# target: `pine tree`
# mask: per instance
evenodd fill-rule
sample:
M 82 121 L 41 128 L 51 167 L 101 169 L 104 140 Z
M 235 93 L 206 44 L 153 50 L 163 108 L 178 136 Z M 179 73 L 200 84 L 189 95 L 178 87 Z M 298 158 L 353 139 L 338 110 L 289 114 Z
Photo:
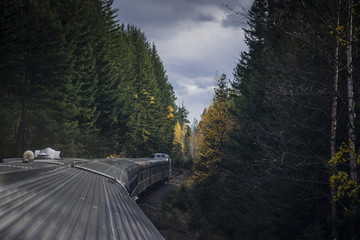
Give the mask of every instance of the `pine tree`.
M 175 124 L 174 119 L 171 115 L 174 108 L 175 96 L 171 84 L 169 83 L 167 75 L 159 55 L 158 55 L 156 47 L 153 42 L 151 49 L 151 58 L 153 67 L 154 77 L 158 87 L 158 91 L 154 97 L 155 110 L 153 114 L 156 122 L 155 131 L 152 136 L 153 148 L 158 152 L 170 152 L 172 148 L 172 144 L 173 136 L 172 132 Z
M 2 0 L 0 4 L 1 8 L 0 25 L 0 68 L 1 72 L 0 105 L 1 120 L 0 157 L 19 155 L 26 149 L 39 149 L 49 146 L 62 151 L 65 156 L 82 156 L 86 157 L 105 156 L 116 153 L 131 156 L 148 156 L 154 151 L 171 152 L 174 128 L 175 98 L 172 87 L 168 81 L 165 70 L 154 44 L 150 45 L 145 36 L 137 27 L 118 25 L 115 19 L 116 10 L 112 9 L 113 0 L 70 0 L 65 2 L 49 0 L 12 1 Z
M 253 3 L 249 16 L 249 29 L 245 31 L 249 51 L 241 54 L 236 70 L 232 91 L 231 111 L 237 123 L 236 127 L 230 134 L 231 142 L 226 147 L 228 159 L 224 166 L 227 173 L 218 189 L 222 192 L 222 199 L 218 201 L 214 208 L 215 216 L 214 224 L 234 238 L 258 239 L 265 235 L 269 239 L 284 239 L 293 238 L 324 221 L 329 203 L 320 193 L 329 191 L 321 182 L 326 182 L 327 170 L 323 167 L 329 151 L 323 143 L 327 141 L 330 122 L 331 97 L 330 88 L 331 72 L 327 63 L 328 59 L 322 54 L 314 55 L 314 46 L 305 41 L 306 35 L 316 29 L 319 41 L 326 41 L 329 37 L 328 33 L 322 31 L 320 20 L 309 18 L 309 8 L 304 8 L 302 2 L 290 1 L 268 1 L 258 0 Z M 278 228 L 288 229 L 276 235 L 271 234 L 271 229 Z M 231 223 L 224 217 L 226 212 L 235 223 Z M 326 228 L 322 226 L 316 229 L 320 235 Z M 304 33 L 302 40 L 292 33 Z M 270 226 L 254 232 L 257 226 Z M 247 225 L 240 219 L 248 219 L 252 224 Z M 318 213 L 309 211 L 317 205 Z M 309 223 L 308 216 L 314 219 L 321 219 Z M 237 229 L 236 225 L 245 225 L 244 229 Z M 290 205 L 298 201 L 296 209 Z M 283 209 L 276 213 L 270 209 Z M 307 214 L 296 214 L 300 211 Z M 285 209 L 280 206 L 290 206 Z M 307 32 L 303 31 L 307 26 Z
M 0 1 L 0 12 L 0 63 L 0 113 L 2 117 L 0 119 L 0 146 L 2 146 L 0 150 L 0 158 L 4 157 L 17 156 L 17 151 L 16 140 L 14 137 L 18 124 L 17 125 L 18 114 L 20 107 L 18 103 L 18 97 L 21 93 L 23 89 L 19 87 L 21 85 L 21 79 L 17 76 L 21 65 L 20 59 L 22 58 L 23 53 L 20 47 L 20 37 L 25 31 L 24 27 L 20 23 L 20 17 L 21 7 L 18 1 Z
M 11 51 L 17 51 L 19 54 L 14 53 L 13 58 L 17 58 L 17 64 L 13 61 L 6 62 L 4 66 L 8 66 L 13 73 L 7 72 L 17 78 L 10 78 L 6 80 L 12 82 L 6 90 L 8 95 L 19 96 L 13 99 L 14 106 L 18 106 L 17 115 L 14 119 L 15 124 L 15 132 L 17 148 L 17 154 L 21 154 L 25 149 L 34 148 L 38 148 L 50 145 L 55 148 L 65 146 L 65 151 L 72 151 L 77 147 L 71 141 L 69 136 L 76 133 L 77 126 L 77 122 L 68 119 L 73 113 L 65 93 L 71 88 L 71 56 L 66 45 L 65 36 L 62 31 L 62 27 L 57 10 L 51 3 L 51 1 L 29 1 L 19 3 L 19 8 L 12 6 L 14 11 L 12 17 L 16 18 L 18 22 L 12 22 L 16 25 L 13 28 L 20 31 L 13 35 L 14 48 L 8 49 Z
M 127 79 L 127 83 L 130 86 L 128 92 L 130 96 L 130 100 L 125 110 L 128 114 L 128 120 L 126 124 L 127 131 L 125 135 L 124 149 L 128 156 L 146 156 L 151 154 L 154 150 L 151 141 L 151 137 L 155 132 L 155 122 L 154 118 L 156 107 L 157 84 L 155 80 L 154 74 L 151 61 L 151 50 L 144 34 L 138 29 L 128 25 L 127 34 L 131 55 L 133 58 L 131 62 L 134 75 Z
M 68 93 L 69 99 L 73 104 L 72 106 L 77 113 L 70 118 L 78 123 L 79 133 L 78 135 L 73 136 L 74 140 L 78 145 L 78 155 L 87 156 L 94 156 L 91 151 L 93 147 L 97 131 L 96 122 L 98 114 L 96 113 L 95 98 L 97 94 L 97 84 L 98 82 L 96 68 L 96 36 L 98 29 L 97 25 L 100 21 L 100 16 L 96 13 L 100 11 L 95 1 L 75 1 L 58 2 L 57 7 L 63 27 L 68 48 L 71 52 L 71 62 L 68 63 L 72 68 L 72 86 L 72 90 Z M 87 22 L 82 20 L 87 18 Z
M 119 42 L 119 30 L 115 18 L 116 11 L 111 8 L 113 0 L 105 0 L 103 1 L 97 1 L 97 12 L 95 13 L 98 17 L 97 23 L 94 23 L 93 29 L 94 33 L 94 53 L 95 67 L 98 81 L 96 85 L 97 92 L 96 93 L 95 102 L 97 118 L 96 125 L 99 130 L 98 141 L 97 145 L 103 146 L 98 150 L 101 155 L 108 155 L 116 151 L 116 136 L 119 111 L 118 107 L 120 91 L 118 90 L 119 80 L 119 73 L 117 61 L 120 61 L 118 52 L 122 50 L 121 47 L 122 42 Z

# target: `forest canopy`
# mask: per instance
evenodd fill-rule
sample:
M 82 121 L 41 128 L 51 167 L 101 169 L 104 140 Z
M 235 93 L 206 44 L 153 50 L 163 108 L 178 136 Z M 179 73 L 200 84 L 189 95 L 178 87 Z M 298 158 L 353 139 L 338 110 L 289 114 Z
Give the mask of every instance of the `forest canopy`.
M 149 43 L 144 33 L 135 26 L 119 24 L 116 20 L 116 10 L 112 9 L 112 0 L 0 0 L 0 158 L 19 156 L 27 149 L 42 149 L 48 146 L 62 151 L 63 155 L 74 157 L 101 157 L 110 156 L 143 157 L 155 152 L 172 152 L 175 160 L 193 157 L 191 186 L 182 190 L 181 208 L 188 211 L 188 223 L 201 239 L 240 239 L 244 240 L 267 239 L 360 239 L 358 228 L 360 222 L 359 141 L 360 122 L 356 116 L 360 107 L 359 66 L 360 2 L 352 0 L 285 0 L 255 0 L 246 16 L 249 24 L 244 30 L 248 50 L 240 54 L 232 80 L 223 75 L 214 77 L 217 83 L 212 103 L 204 112 L 200 121 L 189 128 L 185 106 L 176 106 L 174 92 L 154 43 Z
M 64 156 L 103 157 L 113 154 L 130 157 L 149 156 L 153 151 L 168 152 L 172 151 L 173 134 L 175 123 L 173 112 L 177 110 L 174 93 L 155 45 L 148 42 L 144 33 L 136 26 L 125 26 L 116 21 L 116 10 L 112 9 L 112 0 L 73 0 L 67 1 L 45 0 L 1 0 L 0 5 L 0 115 L 0 158 L 19 156 L 27 149 L 42 149 L 49 146 L 61 150 Z
M 249 12 L 244 13 L 229 6 L 236 14 L 241 14 L 248 19 L 248 25 L 244 30 L 248 50 L 241 53 L 234 71 L 234 78 L 227 81 L 226 76 L 216 77 L 217 85 L 212 104 L 205 111 L 195 130 L 196 151 L 192 169 L 194 173 L 192 185 L 188 190 L 187 206 L 190 214 L 189 224 L 201 239 L 359 239 L 360 204 L 359 191 L 359 121 L 355 114 L 359 112 L 359 60 L 360 1 L 333 1 L 321 0 L 301 1 L 255 0 Z

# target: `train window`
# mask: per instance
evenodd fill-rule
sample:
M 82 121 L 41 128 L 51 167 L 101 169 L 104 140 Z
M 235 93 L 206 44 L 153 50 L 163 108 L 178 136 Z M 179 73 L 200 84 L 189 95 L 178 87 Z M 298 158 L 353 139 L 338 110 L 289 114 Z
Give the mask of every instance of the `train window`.
M 168 160 L 168 156 L 169 155 L 160 153 L 156 153 L 152 155 L 151 158 L 165 159 Z

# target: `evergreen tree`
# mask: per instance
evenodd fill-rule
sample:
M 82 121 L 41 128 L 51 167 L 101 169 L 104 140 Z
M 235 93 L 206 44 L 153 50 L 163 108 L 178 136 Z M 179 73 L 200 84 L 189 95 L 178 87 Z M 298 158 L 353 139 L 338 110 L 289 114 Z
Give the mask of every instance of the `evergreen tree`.
M 167 152 L 171 151 L 174 125 L 175 97 L 162 63 L 154 45 L 150 46 L 144 34 L 138 28 L 118 25 L 115 19 L 116 10 L 112 9 L 112 0 L 89 0 L 85 1 L 73 0 L 62 2 L 50 0 L 12 1 L 2 0 L 0 4 L 1 8 L 0 25 L 0 68 L 1 74 L 0 101 L 1 124 L 0 157 L 9 157 L 22 154 L 25 149 L 39 149 L 49 146 L 62 151 L 65 156 L 81 156 L 86 157 L 105 156 L 116 153 L 131 156 L 148 156 L 155 150 Z
M 98 30 L 99 15 L 96 13 L 100 10 L 94 1 L 75 1 L 58 2 L 57 7 L 63 27 L 63 31 L 67 42 L 67 47 L 71 50 L 72 82 L 72 90 L 68 93 L 70 102 L 75 103 L 71 106 L 77 113 L 70 118 L 78 123 L 79 134 L 72 137 L 79 147 L 78 154 L 84 156 L 93 156 L 91 152 L 94 144 L 90 144 L 96 136 L 97 130 L 95 125 L 98 114 L 96 113 L 95 98 L 97 91 L 96 87 L 98 82 L 97 73 L 95 68 L 96 64 L 96 33 Z M 88 21 L 83 21 L 83 19 L 88 19 Z
M 12 120 L 16 123 L 13 127 L 15 139 L 17 146 L 17 154 L 21 154 L 25 149 L 34 148 L 40 148 L 49 145 L 56 147 L 64 147 L 64 151 L 74 151 L 77 147 L 69 138 L 72 134 L 76 134 L 77 122 L 67 118 L 75 113 L 70 106 L 68 96 L 64 93 L 71 89 L 71 54 L 67 48 L 66 41 L 58 15 L 57 9 L 48 1 L 27 1 L 11 7 L 9 11 L 15 11 L 10 15 L 4 17 L 3 28 L 9 28 L 8 23 L 14 23 L 13 29 L 19 32 L 3 32 L 13 39 L 14 47 L 4 51 L 12 51 L 4 55 L 12 58 L 2 64 L 3 67 L 10 67 L 3 72 L 11 78 L 2 79 L 4 92 L 9 96 L 18 96 L 8 103 L 18 107 L 15 111 L 17 115 Z M 9 19 L 16 19 L 16 22 Z
M 116 151 L 115 148 L 116 144 L 116 125 L 118 121 L 118 101 L 120 93 L 118 89 L 119 81 L 119 75 L 117 61 L 120 61 L 118 51 L 122 51 L 120 44 L 117 31 L 119 30 L 115 18 L 116 10 L 111 9 L 112 0 L 105 0 L 101 1 L 97 1 L 97 10 L 98 22 L 94 24 L 94 32 L 95 42 L 94 51 L 95 69 L 97 74 L 98 82 L 94 82 L 97 91 L 95 101 L 97 118 L 96 125 L 99 130 L 99 134 L 96 143 L 102 147 L 98 151 L 101 156 L 108 155 Z
M 163 137 L 164 131 L 161 131 L 163 127 L 164 122 L 168 121 L 167 133 L 172 136 L 173 126 L 170 118 L 167 118 L 169 114 L 169 106 L 174 105 L 172 97 L 172 88 L 167 87 L 167 79 L 164 71 L 160 71 L 162 64 L 160 60 L 154 60 L 155 51 L 148 43 L 144 34 L 138 29 L 132 26 L 128 26 L 126 33 L 132 59 L 131 60 L 133 72 L 132 76 L 127 76 L 127 85 L 126 90 L 130 100 L 125 108 L 126 116 L 126 132 L 124 136 L 125 141 L 123 148 L 127 155 L 134 156 L 144 156 L 149 155 L 156 150 L 161 151 L 159 142 L 164 144 Z M 157 72 L 154 70 L 155 62 L 159 68 Z M 168 145 L 164 150 L 170 150 Z
M 223 147 L 219 156 L 223 159 L 219 169 L 225 174 L 218 176 L 214 175 L 212 162 L 206 161 L 213 152 L 209 151 L 202 152 L 200 147 L 201 158 L 195 162 L 195 173 L 207 179 L 207 175 L 216 177 L 211 181 L 213 188 L 207 189 L 209 181 L 200 188 L 195 188 L 198 203 L 202 203 L 203 214 L 215 230 L 225 233 L 229 238 L 240 239 L 278 239 L 326 237 L 327 219 L 330 207 L 328 178 L 327 161 L 329 157 L 329 149 L 327 145 L 331 120 L 332 82 L 332 72 L 328 64 L 330 52 L 334 49 L 328 26 L 323 20 L 313 16 L 324 16 L 324 11 L 316 8 L 318 1 L 303 2 L 289 1 L 255 0 L 249 13 L 249 29 L 245 30 L 247 43 L 249 50 L 241 54 L 239 62 L 235 70 L 235 78 L 232 84 L 230 107 L 231 114 L 236 121 L 234 129 L 228 133 L 231 140 Z M 211 146 L 211 140 L 205 136 L 211 136 L 210 127 L 201 126 L 204 121 L 200 125 L 199 129 L 206 129 L 202 142 Z M 343 131 L 339 131 L 339 141 L 346 135 Z M 212 197 L 215 188 L 219 197 Z M 339 124 L 342 125 L 344 115 L 341 115 Z M 343 91 L 340 87 L 339 96 L 343 96 Z M 329 9 L 333 9 L 333 5 L 328 2 Z M 207 112 L 203 116 L 211 116 Z
M 229 107 L 229 90 L 226 84 L 227 80 L 224 74 L 219 78 L 217 80 L 217 87 L 215 90 L 215 95 L 211 105 L 204 113 L 197 129 L 198 133 L 198 143 L 199 153 L 198 157 L 194 159 L 192 169 L 194 174 L 193 178 L 195 185 L 193 190 L 195 193 L 195 198 L 198 203 L 203 215 L 208 222 L 213 223 L 213 217 L 217 214 L 215 211 L 216 203 L 219 199 L 218 191 L 219 184 L 227 173 L 223 167 L 226 161 L 226 154 L 225 147 L 229 140 L 227 136 L 234 126 L 234 123 L 231 115 L 228 109 Z
M 154 98 L 155 110 L 154 114 L 155 124 L 155 131 L 152 136 L 153 148 L 158 152 L 170 152 L 172 148 L 173 134 L 168 134 L 173 132 L 175 122 L 173 116 L 171 116 L 172 112 L 174 111 L 175 105 L 174 103 L 176 99 L 171 85 L 168 80 L 165 70 L 159 55 L 158 54 L 154 43 L 151 48 L 151 56 L 154 74 L 155 80 L 157 84 L 159 90 Z

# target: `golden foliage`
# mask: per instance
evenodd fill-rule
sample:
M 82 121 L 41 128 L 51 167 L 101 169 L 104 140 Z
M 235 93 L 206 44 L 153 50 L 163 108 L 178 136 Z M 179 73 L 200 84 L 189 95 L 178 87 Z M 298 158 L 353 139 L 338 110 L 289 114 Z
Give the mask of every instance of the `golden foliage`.
M 144 95 L 146 100 L 147 98 L 151 104 L 155 103 L 155 97 L 150 95 L 149 92 L 144 89 L 141 91 L 142 96 L 143 95 Z M 139 98 L 139 95 L 136 93 L 133 95 L 135 99 L 138 99 Z M 141 97 L 141 95 L 140 96 Z
M 221 170 L 220 164 L 223 159 L 224 150 L 224 146 L 227 140 L 227 134 L 234 128 L 234 122 L 224 101 L 219 101 L 211 104 L 208 110 L 204 114 L 199 125 L 199 132 L 197 144 L 197 150 L 200 154 L 194 161 L 193 173 L 194 173 L 194 182 L 205 183 L 211 176 L 217 176 L 222 177 L 225 173 Z
M 173 144 L 174 148 L 178 145 L 182 146 L 181 147 L 181 152 L 183 153 L 185 150 L 185 139 L 186 129 L 186 125 L 185 123 L 182 127 L 178 121 L 177 121 L 174 128 L 174 135 Z
M 174 109 L 171 107 L 173 106 L 170 106 L 168 107 L 169 113 L 167 117 L 167 118 L 172 119 L 174 118 L 174 113 L 173 115 Z
M 355 200 L 357 200 L 359 193 L 360 188 L 359 184 L 355 179 L 351 179 L 348 173 L 344 171 L 339 170 L 329 178 L 331 187 L 336 188 L 336 193 L 332 200 L 337 201 L 345 197 Z M 340 147 L 338 152 L 335 155 L 328 163 L 334 167 L 336 167 L 349 163 L 350 159 L 350 154 L 356 155 L 356 162 L 358 166 L 360 163 L 360 156 L 355 154 L 355 150 L 353 149 L 352 144 L 347 144 L 343 143 Z
M 347 28 L 346 30 L 344 26 L 337 26 L 329 25 L 330 30 L 330 34 L 333 35 L 335 34 L 339 41 L 340 45 L 345 46 L 349 44 L 351 44 L 351 42 L 346 39 L 348 39 L 347 32 Z M 352 37 L 354 42 L 357 42 L 358 40 L 357 31 L 358 33 L 358 27 L 354 26 L 353 25 L 353 29 L 355 33 Z M 359 6 L 359 4 L 354 4 L 351 10 L 353 14 L 357 14 L 355 8 Z M 358 9 L 357 11 L 359 11 Z

